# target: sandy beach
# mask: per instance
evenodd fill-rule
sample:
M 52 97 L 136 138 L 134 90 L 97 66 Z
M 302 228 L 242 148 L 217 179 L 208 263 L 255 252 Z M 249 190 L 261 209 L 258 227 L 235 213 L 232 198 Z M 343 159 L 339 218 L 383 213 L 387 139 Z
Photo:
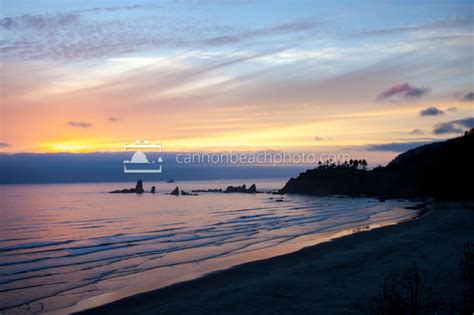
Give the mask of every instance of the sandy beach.
M 472 203 L 436 203 L 431 205 L 428 213 L 414 220 L 369 231 L 357 233 L 303 249 L 297 252 L 260 261 L 244 264 L 231 269 L 213 273 L 202 278 L 134 296 L 97 308 L 86 311 L 87 314 L 111 313 L 118 314 L 217 314 L 319 313 L 323 314 L 358 313 L 355 304 L 363 303 L 376 294 L 380 283 L 388 273 L 401 271 L 414 263 L 418 266 L 423 277 L 429 281 L 433 278 L 433 297 L 448 303 L 455 303 L 461 295 L 462 283 L 459 273 L 459 262 L 465 241 L 474 241 L 474 208 Z

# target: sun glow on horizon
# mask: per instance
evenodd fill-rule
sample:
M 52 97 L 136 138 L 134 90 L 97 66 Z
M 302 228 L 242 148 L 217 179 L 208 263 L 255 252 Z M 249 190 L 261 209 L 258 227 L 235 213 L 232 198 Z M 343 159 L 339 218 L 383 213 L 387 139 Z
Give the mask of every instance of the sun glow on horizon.
M 99 143 L 91 141 L 79 140 L 66 140 L 68 141 L 54 142 L 45 142 L 39 144 L 39 149 L 41 153 L 80 153 L 103 152 L 110 152 L 119 151 L 123 150 L 123 144 L 111 143 Z

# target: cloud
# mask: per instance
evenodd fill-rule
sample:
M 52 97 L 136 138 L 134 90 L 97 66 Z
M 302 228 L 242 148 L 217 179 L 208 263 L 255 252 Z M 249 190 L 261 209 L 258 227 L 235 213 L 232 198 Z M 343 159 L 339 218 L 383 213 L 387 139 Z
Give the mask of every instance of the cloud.
M 82 21 L 80 21 L 84 13 L 107 12 L 111 12 L 127 10 L 148 9 L 151 7 L 156 7 L 156 5 L 132 5 L 128 6 L 102 7 L 91 8 L 91 9 L 78 10 L 65 13 L 46 13 L 33 15 L 29 14 L 0 18 L 0 28 L 11 31 L 26 30 L 34 30 L 50 28 L 53 30 L 59 27 L 71 26 L 76 25 Z
M 446 109 L 446 111 L 450 112 L 454 112 L 457 111 L 457 107 L 448 107 L 450 108 Z
M 28 15 L 23 15 L 15 17 L 6 17 L 0 20 L 0 28 L 7 30 L 41 30 L 49 28 L 59 28 L 78 23 L 81 17 L 78 13 L 61 13 L 57 14 Z
M 436 107 L 429 107 L 421 111 L 420 112 L 420 116 L 434 116 L 443 115 L 444 113 L 444 111 L 439 109 Z
M 154 5 L 150 4 L 144 5 L 137 4 L 133 5 L 120 6 L 108 7 L 98 7 L 89 9 L 79 10 L 75 12 L 79 12 L 82 13 L 93 12 L 108 12 L 125 11 L 141 9 L 149 9 L 154 7 L 158 7 L 158 5 Z
M 470 92 L 458 98 L 462 101 L 465 102 L 470 102 L 474 101 L 474 92 Z
M 425 133 L 420 129 L 415 129 L 411 131 L 410 134 L 413 135 L 422 135 Z
M 137 68 L 91 88 L 81 89 L 68 96 L 77 99 L 89 98 L 103 101 L 106 112 L 113 113 L 130 111 L 130 102 L 150 114 L 159 109 L 174 113 L 192 111 L 199 117 L 201 110 L 194 111 L 190 104 L 215 111 L 219 107 L 219 118 L 227 117 L 223 110 L 235 110 L 238 116 L 233 118 L 248 121 L 261 121 L 248 113 L 271 112 L 271 108 L 278 108 L 278 111 L 296 113 L 291 104 L 310 103 L 317 99 L 319 104 L 332 105 L 351 102 L 355 108 L 363 102 L 369 101 L 387 86 L 392 86 L 394 82 L 403 82 L 402 78 L 410 77 L 422 83 L 426 78 L 441 80 L 440 71 L 456 71 L 459 77 L 470 78 L 471 74 L 464 63 L 449 63 L 439 56 L 440 48 L 423 47 L 416 53 L 398 55 L 353 71 L 320 77 L 313 74 L 321 67 L 319 63 L 312 64 L 304 61 L 298 63 L 269 65 L 260 60 L 279 53 L 285 49 L 276 49 L 267 51 L 262 54 L 240 50 L 213 54 L 199 59 L 184 54 L 167 58 L 166 63 L 154 64 Z M 205 117 L 204 121 L 213 121 L 218 125 L 222 125 L 222 121 L 216 118 Z M 236 68 L 249 69 L 253 67 L 251 71 L 235 73 Z M 300 117 L 305 121 L 310 118 L 307 112 Z M 437 70 L 432 67 L 433 60 L 437 60 Z M 193 119 L 198 126 L 204 122 Z M 127 100 L 129 95 L 134 95 L 133 100 Z M 289 70 L 293 76 L 288 81 Z M 135 109 L 130 115 L 137 114 Z M 285 124 L 278 119 L 277 123 Z M 273 121 L 271 117 L 266 121 Z M 424 73 L 420 78 L 419 73 Z
M 315 138 L 314 136 L 314 140 L 317 141 L 324 141 L 324 138 L 316 136 Z
M 369 145 L 367 148 L 368 151 L 376 151 L 397 152 L 404 152 L 413 148 L 424 145 L 432 143 L 432 141 L 418 141 L 416 142 L 398 142 L 379 144 Z
M 289 22 L 277 24 L 271 26 L 243 31 L 239 33 L 214 37 L 209 38 L 202 41 L 205 45 L 214 46 L 221 45 L 244 42 L 244 41 L 259 37 L 269 36 L 270 37 L 274 36 L 307 31 L 312 29 L 316 27 L 319 23 L 315 21 L 305 20 L 297 20 Z
M 184 4 L 189 5 L 196 5 L 198 6 L 203 5 L 238 5 L 249 4 L 253 2 L 253 0 L 175 0 L 176 3 Z
M 433 133 L 438 134 L 458 133 L 462 133 L 463 131 L 462 129 L 455 126 L 454 124 L 450 123 L 442 123 L 436 125 L 433 131 Z
M 408 100 L 419 98 L 425 95 L 432 90 L 428 87 L 422 87 L 418 88 L 413 86 L 408 83 L 401 83 L 403 84 L 396 85 L 384 91 L 377 96 L 376 100 L 379 101 L 392 100 L 396 100 L 400 98 Z
M 461 120 L 456 120 L 452 122 L 451 123 L 459 125 L 466 128 L 474 128 L 474 117 L 469 117 L 471 118 L 459 119 Z
M 474 128 L 474 117 L 470 117 L 472 118 L 468 118 L 437 124 L 435 125 L 433 131 L 434 134 L 441 134 L 458 133 L 462 133 L 467 129 L 469 129 Z
M 110 122 L 118 122 L 120 119 L 116 117 L 112 116 L 113 117 L 109 117 L 108 120 Z
M 474 16 L 465 16 L 463 17 L 459 17 L 446 19 L 424 24 L 387 28 L 373 30 L 360 32 L 349 35 L 352 37 L 356 36 L 360 37 L 383 36 L 409 32 L 431 31 L 441 29 L 453 28 L 462 27 L 472 27 L 472 23 L 474 22 Z
M 12 147 L 11 146 L 11 145 L 7 143 L 1 142 L 0 143 L 0 148 Z
M 202 17 L 197 16 L 192 19 L 180 17 L 157 18 L 161 10 L 153 10 L 154 5 L 136 5 L 130 6 L 96 8 L 56 13 L 31 14 L 5 17 L 0 20 L 0 30 L 4 30 L 2 41 L 0 41 L 0 57 L 6 60 L 78 60 L 120 55 L 144 50 L 169 49 L 196 49 L 242 43 L 255 39 L 288 36 L 312 30 L 318 25 L 318 21 L 300 18 L 283 23 L 276 23 L 259 27 L 253 26 L 230 25 L 222 23 L 212 23 Z M 119 10 L 128 10 L 127 19 L 112 12 Z
M 93 126 L 90 122 L 82 121 L 71 121 L 66 124 L 72 127 L 79 128 L 88 128 Z
M 248 130 L 252 135 L 263 129 L 287 127 L 297 121 L 298 129 L 307 124 L 309 130 L 315 130 L 314 126 L 326 118 L 315 108 L 336 108 L 334 113 L 347 115 L 347 121 L 350 125 L 354 120 L 352 115 L 367 115 L 367 122 L 376 126 L 380 124 L 392 130 L 400 130 L 400 120 L 391 118 L 378 109 L 367 108 L 366 104 L 387 87 L 407 81 L 416 86 L 442 82 L 448 73 L 456 76 L 456 82 L 468 82 L 472 75 L 465 61 L 471 59 L 472 41 L 466 42 L 460 51 L 452 39 L 440 41 L 435 45 L 417 44 L 414 51 L 399 53 L 397 44 L 389 45 L 384 44 L 366 49 L 337 52 L 339 59 L 332 63 L 314 56 L 284 64 L 266 61 L 277 54 L 274 49 L 264 56 L 256 54 L 267 46 L 249 49 L 233 50 L 229 56 L 229 49 L 164 52 L 163 58 L 153 55 L 148 58 L 125 57 L 121 60 L 103 60 L 90 66 L 104 65 L 96 79 L 95 69 L 83 64 L 76 66 L 67 63 L 23 62 L 25 68 L 23 76 L 17 75 L 18 67 L 11 67 L 7 77 L 14 75 L 17 83 L 23 85 L 25 80 L 32 80 L 32 75 L 28 72 L 31 65 L 44 67 L 41 75 L 53 76 L 47 80 L 35 76 L 34 83 L 47 85 L 23 90 L 30 94 L 29 116 L 45 115 L 60 108 L 62 103 L 68 103 L 71 111 L 66 118 L 58 113 L 50 123 L 64 126 L 70 120 L 86 119 L 98 126 L 100 120 L 107 125 L 98 128 L 82 129 L 75 131 L 88 132 L 97 129 L 98 135 L 103 135 L 104 127 L 124 126 L 136 132 L 131 126 L 161 118 L 158 113 L 166 115 L 164 137 L 175 139 L 189 137 L 213 137 L 219 134 L 233 134 L 237 130 Z M 440 85 L 440 90 L 452 98 L 455 87 Z M 312 141 L 317 132 L 308 138 L 304 130 L 294 132 L 314 144 L 326 144 Z M 111 114 L 118 116 L 124 120 L 114 125 L 106 121 Z M 63 76 L 67 83 L 72 79 L 75 84 L 64 84 L 73 87 L 63 92 L 56 88 L 63 87 Z M 355 57 L 341 69 L 339 64 L 346 56 Z M 412 125 L 406 132 L 417 126 L 429 132 L 434 123 L 428 126 Z M 374 51 L 384 52 L 382 56 L 364 58 Z M 117 74 L 114 69 L 123 64 L 127 71 Z M 13 110 L 18 102 L 12 100 L 7 103 Z M 311 104 L 315 110 L 299 107 L 303 104 Z M 411 139 L 381 141 L 412 141 L 415 136 L 405 135 Z M 361 120 L 361 130 L 370 127 Z M 341 128 L 331 122 L 329 129 Z M 39 125 L 40 130 L 49 118 Z M 144 131 L 152 128 L 146 124 Z M 462 117 L 447 118 L 447 120 L 457 119 Z

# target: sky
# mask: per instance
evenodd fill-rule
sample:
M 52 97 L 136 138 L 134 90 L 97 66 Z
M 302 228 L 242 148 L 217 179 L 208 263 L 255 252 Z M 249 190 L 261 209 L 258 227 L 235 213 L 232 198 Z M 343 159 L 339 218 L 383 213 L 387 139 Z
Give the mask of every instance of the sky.
M 142 1 L 0 0 L 1 109 L 0 114 L 0 153 L 56 153 L 121 152 L 124 144 L 141 139 L 160 141 L 167 152 L 205 152 L 273 150 L 307 152 L 346 152 L 365 157 L 372 163 L 384 164 L 400 152 L 417 145 L 454 137 L 474 126 L 474 1 L 308 1 L 193 0 Z

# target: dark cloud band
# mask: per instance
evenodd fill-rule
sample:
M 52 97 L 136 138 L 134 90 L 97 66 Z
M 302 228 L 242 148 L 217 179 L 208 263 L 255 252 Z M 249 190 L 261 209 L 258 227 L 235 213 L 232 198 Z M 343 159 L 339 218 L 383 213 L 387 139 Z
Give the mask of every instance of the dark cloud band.
M 427 94 L 432 90 L 428 87 L 415 87 L 407 83 L 401 83 L 403 84 L 396 85 L 384 91 L 377 96 L 376 100 L 379 101 L 392 100 L 403 99 L 407 100 L 419 98 Z
M 90 122 L 82 121 L 71 121 L 66 124 L 72 127 L 79 128 L 88 128 L 93 126 Z
M 469 129 L 474 128 L 474 117 L 470 117 L 472 118 L 468 118 L 457 120 L 447 122 L 438 124 L 434 126 L 433 133 L 435 134 L 439 134 L 462 133 L 466 130 Z
M 444 111 L 439 109 L 436 107 L 429 107 L 421 111 L 420 112 L 420 116 L 436 116 L 443 115 L 444 113 Z

